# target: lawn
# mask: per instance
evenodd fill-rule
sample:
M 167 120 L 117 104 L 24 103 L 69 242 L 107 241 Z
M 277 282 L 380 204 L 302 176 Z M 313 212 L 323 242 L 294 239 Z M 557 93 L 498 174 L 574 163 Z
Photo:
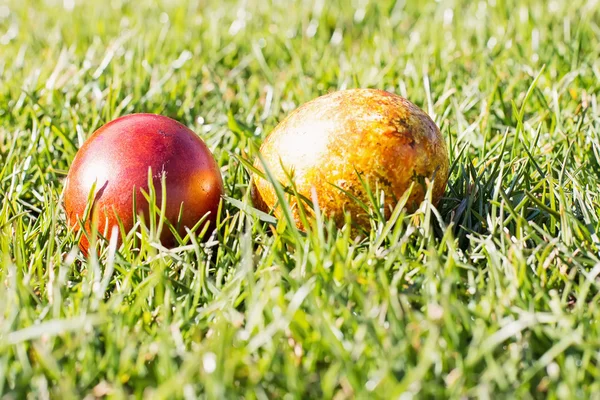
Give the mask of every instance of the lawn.
M 109 397 L 180 398 L 473 398 L 586 398 L 600 395 L 600 178 L 600 2 L 596 0 L 384 1 L 161 1 L 5 0 L 0 8 L 0 399 Z M 297 106 L 329 91 L 356 87 L 380 88 L 400 94 L 424 109 L 438 125 L 448 145 L 451 169 L 447 192 L 437 208 L 426 200 L 415 213 L 398 212 L 388 222 L 380 218 L 374 201 L 371 233 L 361 239 L 321 218 L 303 233 L 285 220 L 258 214 L 250 205 L 248 165 L 264 137 Z M 77 150 L 92 132 L 115 117 L 136 112 L 160 113 L 186 124 L 205 140 L 221 166 L 226 190 L 218 228 L 212 237 L 194 237 L 174 249 L 164 249 L 147 229 L 118 250 L 101 242 L 88 259 L 77 249 L 77 237 L 67 228 L 62 203 L 64 179 Z

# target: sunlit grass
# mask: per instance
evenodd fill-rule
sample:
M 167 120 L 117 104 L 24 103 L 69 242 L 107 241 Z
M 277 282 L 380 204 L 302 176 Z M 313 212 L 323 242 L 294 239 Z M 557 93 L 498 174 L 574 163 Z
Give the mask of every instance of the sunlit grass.
M 355 1 L 128 2 L 16 1 L 0 4 L 0 394 L 13 398 L 120 396 L 171 398 L 277 398 L 292 392 L 292 398 L 397 398 L 403 393 L 427 397 L 588 398 L 600 392 L 599 226 L 600 214 L 600 10 L 599 1 Z M 283 218 L 279 220 L 250 208 L 248 165 L 263 137 L 295 107 L 330 90 L 354 87 L 378 87 L 407 97 L 431 115 L 447 140 L 452 168 L 447 193 L 436 209 L 427 201 L 412 215 L 398 208 L 388 222 L 373 213 L 372 230 L 362 240 L 318 217 L 304 234 Z M 158 235 L 143 227 L 119 249 L 99 239 L 98 252 L 87 259 L 76 248 L 76 236 L 67 229 L 61 203 L 64 178 L 77 149 L 94 130 L 111 119 L 133 112 L 155 112 L 177 119 L 197 132 L 213 151 L 223 173 L 226 194 L 218 229 L 211 238 L 191 236 L 178 247 L 167 250 L 152 240 Z

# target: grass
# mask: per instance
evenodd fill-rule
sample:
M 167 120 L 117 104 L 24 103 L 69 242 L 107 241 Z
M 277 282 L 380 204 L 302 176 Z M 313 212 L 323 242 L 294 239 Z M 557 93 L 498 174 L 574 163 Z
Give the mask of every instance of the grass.
M 0 5 L 0 393 L 1 399 L 109 397 L 180 398 L 405 398 L 415 397 L 597 398 L 600 391 L 600 108 L 600 3 L 596 1 L 362 1 L 189 1 L 9 1 Z M 359 241 L 320 218 L 305 235 L 285 221 L 256 213 L 249 204 L 247 159 L 252 159 L 263 137 L 296 106 L 328 91 L 353 87 L 378 87 L 403 95 L 427 111 L 440 127 L 449 146 L 452 170 L 445 197 L 436 209 L 426 201 L 414 215 L 399 210 L 389 222 L 377 217 L 375 200 L 371 236 Z M 104 245 L 87 260 L 78 250 L 60 204 L 65 175 L 78 147 L 95 129 L 117 116 L 135 112 L 161 113 L 181 121 L 197 132 L 214 152 L 223 173 L 227 193 L 217 233 L 205 243 L 195 237 L 176 249 L 163 249 L 147 235 L 118 249 Z

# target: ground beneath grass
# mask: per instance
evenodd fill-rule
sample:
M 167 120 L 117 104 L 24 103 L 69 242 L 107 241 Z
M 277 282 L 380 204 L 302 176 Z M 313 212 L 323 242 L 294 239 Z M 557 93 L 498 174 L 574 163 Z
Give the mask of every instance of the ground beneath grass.
M 589 398 L 600 394 L 599 222 L 600 218 L 600 1 L 504 1 L 260 1 L 18 1 L 0 2 L 0 397 L 7 399 L 104 397 L 185 398 L 397 398 L 424 397 Z M 326 220 L 302 234 L 284 220 L 273 222 L 250 209 L 247 166 L 265 135 L 295 107 L 330 90 L 370 86 L 396 92 L 420 106 L 436 121 L 448 143 L 452 167 L 446 196 L 436 209 L 426 201 L 415 214 L 400 213 L 388 222 L 379 219 L 374 203 L 371 235 L 363 239 L 352 238 L 348 229 L 336 230 Z M 67 230 L 60 201 L 66 172 L 79 146 L 95 129 L 115 117 L 134 112 L 155 112 L 177 119 L 197 132 L 214 152 L 224 176 L 226 192 L 219 229 L 207 242 L 196 238 L 172 250 L 162 248 L 148 231 L 116 251 L 103 244 L 87 259 L 77 249 L 75 236 Z

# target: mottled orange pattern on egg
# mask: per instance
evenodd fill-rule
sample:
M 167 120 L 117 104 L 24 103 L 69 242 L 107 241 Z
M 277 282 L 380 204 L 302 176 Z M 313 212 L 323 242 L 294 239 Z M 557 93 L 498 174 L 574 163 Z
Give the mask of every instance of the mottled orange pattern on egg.
M 290 186 L 285 171 L 292 176 L 299 193 L 311 199 L 311 188 L 315 188 L 320 209 L 340 226 L 344 223 L 344 213 L 349 212 L 354 222 L 365 228 L 369 226 L 368 214 L 347 193 L 368 204 L 368 197 L 359 179 L 369 182 L 372 188 L 377 187 L 385 192 L 386 212 L 388 216 L 410 185 L 415 182 L 407 207 L 413 211 L 423 199 L 426 191 L 425 179 L 433 180 L 433 201 L 436 205 L 446 189 L 449 165 L 445 142 L 438 128 L 426 113 L 408 100 L 385 91 L 370 89 L 353 89 L 334 92 L 311 101 L 298 108 L 276 127 L 266 139 L 260 150 L 262 155 L 274 177 L 285 186 Z M 256 207 L 268 212 L 276 206 L 277 200 L 273 186 L 266 180 L 255 174 L 253 178 L 252 196 Z M 290 198 L 290 205 L 298 227 L 303 228 L 299 217 L 298 206 L 294 198 Z M 281 217 L 281 211 L 278 206 L 274 211 L 276 216 Z M 262 164 L 257 159 L 255 166 L 262 171 Z

